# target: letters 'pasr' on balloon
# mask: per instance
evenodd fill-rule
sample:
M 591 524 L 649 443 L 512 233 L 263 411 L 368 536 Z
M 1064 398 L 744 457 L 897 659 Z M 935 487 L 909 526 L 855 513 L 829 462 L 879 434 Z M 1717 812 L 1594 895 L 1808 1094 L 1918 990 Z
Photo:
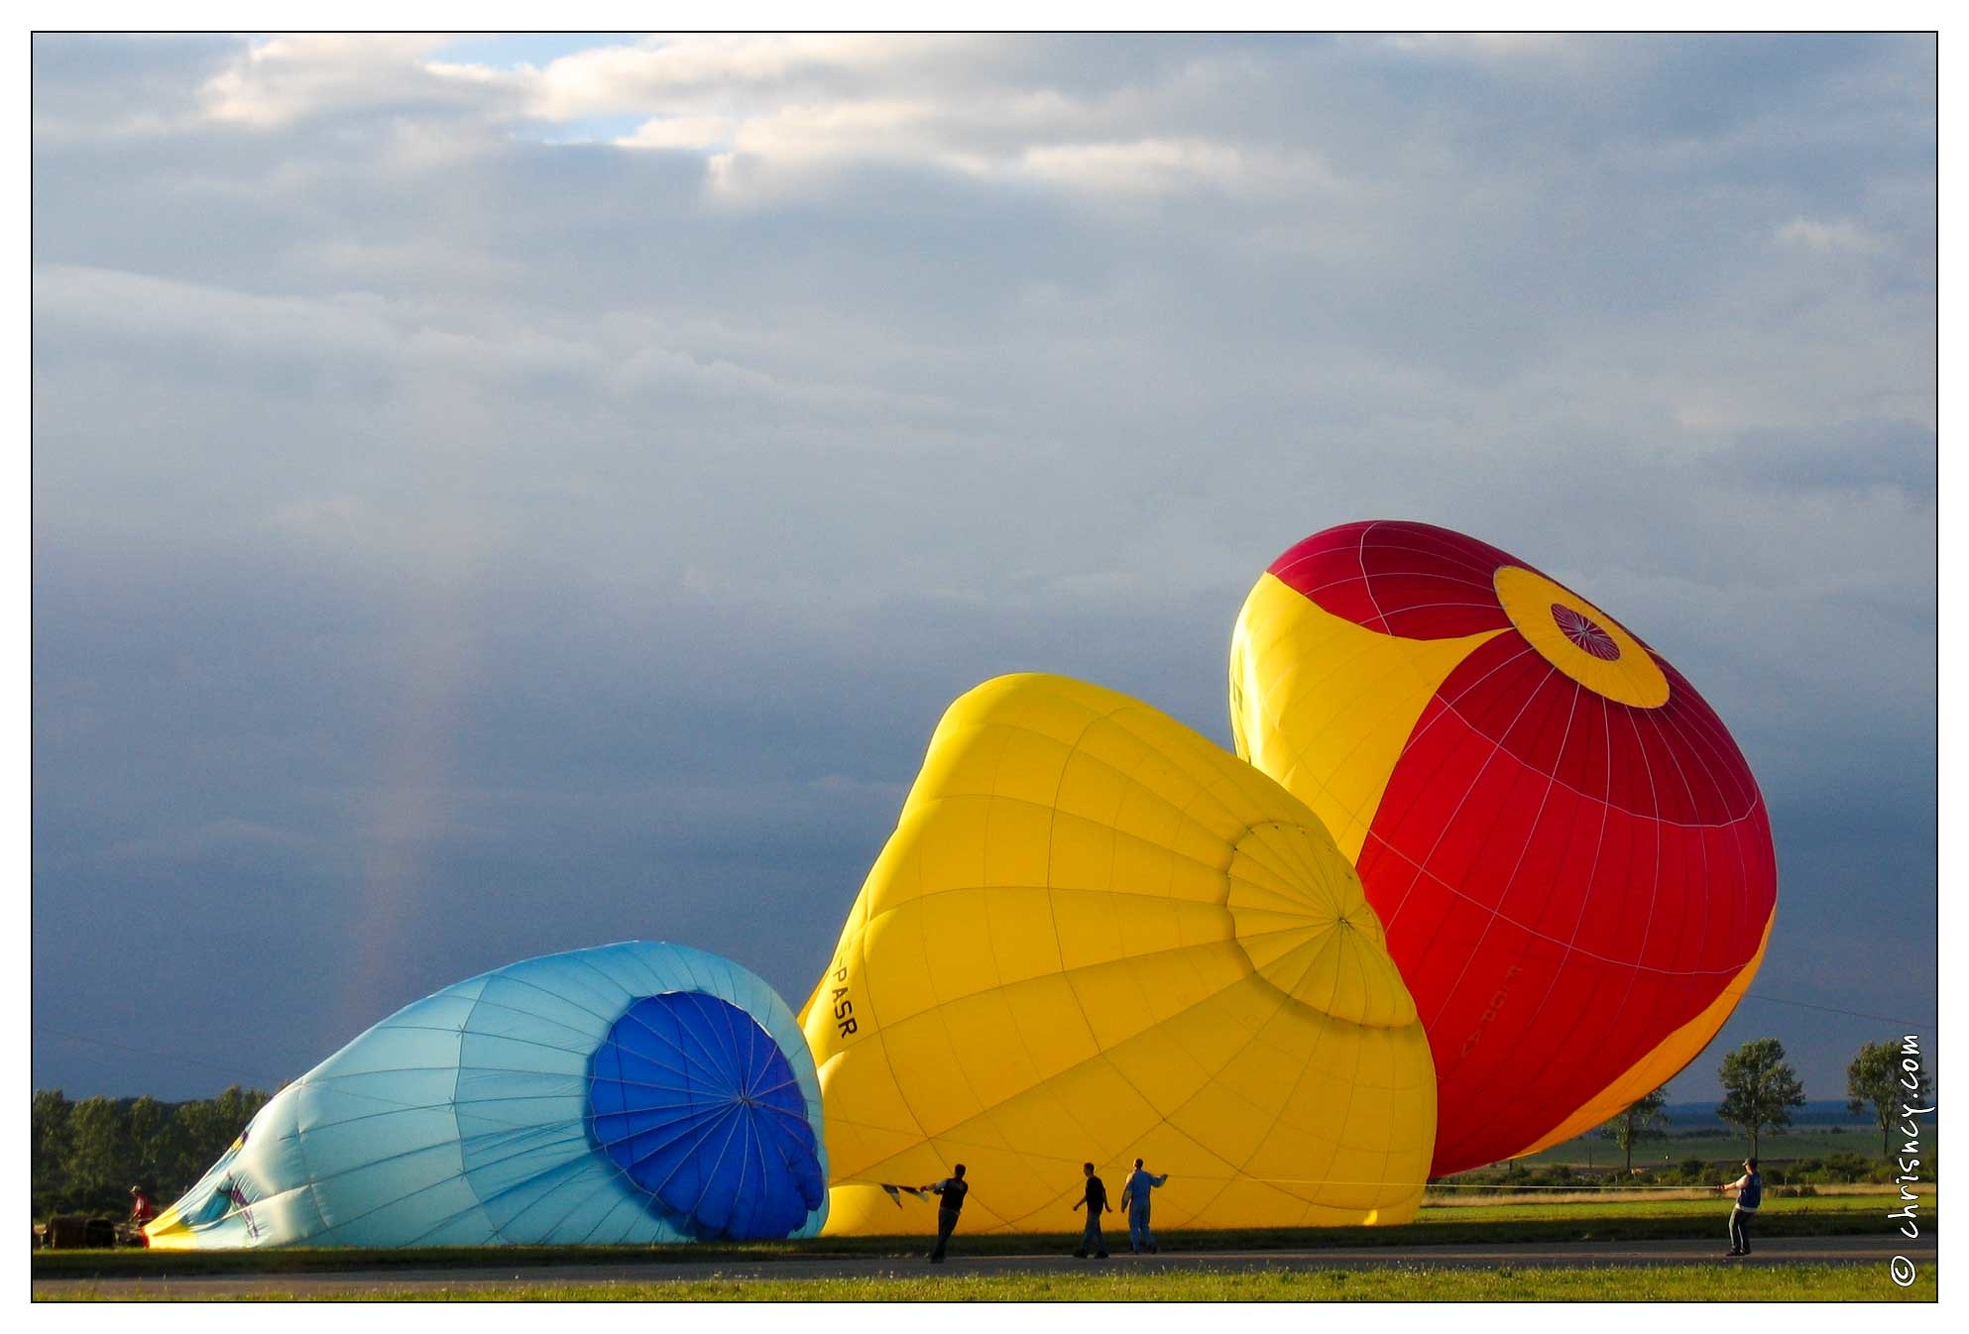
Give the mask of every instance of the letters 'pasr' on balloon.
M 1115 1179 L 1140 1155 L 1170 1179 L 1156 1194 L 1156 1222 L 1170 1228 L 1405 1222 L 1421 1202 L 1437 1107 L 1427 1043 L 1354 871 L 1313 815 L 1278 784 L 1170 717 L 1116 692 L 1058 677 L 1024 674 L 990 681 L 957 700 L 942 719 L 894 833 L 869 875 L 802 1021 L 820 1069 L 835 1190 L 828 1232 L 891 1233 L 932 1227 L 934 1210 L 885 1196 L 878 1183 L 923 1184 L 967 1164 L 966 1227 L 1060 1232 L 1090 1159 Z
M 274 1096 L 217 1164 L 184 1196 L 146 1228 L 153 1249 L 206 1249 L 275 1246 L 379 1247 L 654 1243 L 815 1235 L 827 1214 L 820 1094 L 810 1055 L 790 1008 L 760 979 L 731 961 L 683 946 L 631 942 L 524 961 L 454 985 L 396 1012 Z
M 1368 521 L 1320 532 L 1280 556 L 1249 595 L 1234 633 L 1229 674 L 1237 750 L 1309 804 L 1354 860 L 1427 1029 L 1435 1056 L 1440 1108 L 1434 1175 L 1536 1151 L 1599 1124 L 1680 1071 L 1718 1031 L 1760 964 L 1776 908 L 1776 865 L 1767 811 L 1745 759 L 1715 713 L 1677 671 L 1597 606 L 1503 551 L 1454 532 L 1418 523 Z

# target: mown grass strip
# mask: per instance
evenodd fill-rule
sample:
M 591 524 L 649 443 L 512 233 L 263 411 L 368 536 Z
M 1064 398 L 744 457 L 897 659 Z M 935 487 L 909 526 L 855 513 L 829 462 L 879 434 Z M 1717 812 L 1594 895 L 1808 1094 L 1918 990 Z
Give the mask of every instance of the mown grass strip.
M 929 1243 L 925 1237 L 907 1236 L 657 1247 L 521 1247 L 362 1250 L 318 1249 L 219 1252 L 35 1251 L 31 1275 L 39 1278 L 311 1273 L 377 1268 L 473 1268 L 493 1263 L 518 1269 L 627 1262 L 661 1264 L 832 1257 L 919 1258 Z M 1730 1205 L 1715 1199 L 1563 1204 L 1536 1201 L 1424 1210 L 1415 1224 L 1368 1228 L 1281 1229 L 1158 1233 L 1165 1254 L 1258 1250 L 1313 1250 L 1359 1247 L 1419 1248 L 1433 1245 L 1642 1241 L 1723 1235 Z M 1890 1229 L 1884 1215 L 1899 1204 L 1889 1196 L 1840 1196 L 1773 1201 L 1760 1213 L 1755 1232 L 1761 1238 L 1883 1234 Z M 1077 1233 L 1006 1235 L 966 1234 L 961 1227 L 952 1245 L 959 1254 L 983 1257 L 1072 1251 L 1080 1239 Z M 1924 1235 L 1935 1233 L 1933 1197 L 1923 1200 L 1920 1219 Z
M 307 1300 L 381 1301 L 718 1302 L 1325 1302 L 1484 1301 L 1488 1302 L 1729 1301 L 1773 1302 L 1892 1301 L 1935 1302 L 1939 1289 L 1932 1265 L 1907 1289 L 1894 1285 L 1883 1266 L 1818 1264 L 1759 1267 L 1677 1264 L 1641 1267 L 1463 1269 L 1403 1263 L 1370 1269 L 1290 1270 L 1083 1271 L 1064 1274 L 1011 1273 L 790 1280 L 768 1278 L 568 1285 L 545 1282 L 451 1289 L 383 1287 L 360 1294 L 306 1295 Z M 55 1300 L 131 1300 L 120 1284 L 67 1293 Z M 234 1300 L 291 1301 L 301 1294 L 272 1292 Z

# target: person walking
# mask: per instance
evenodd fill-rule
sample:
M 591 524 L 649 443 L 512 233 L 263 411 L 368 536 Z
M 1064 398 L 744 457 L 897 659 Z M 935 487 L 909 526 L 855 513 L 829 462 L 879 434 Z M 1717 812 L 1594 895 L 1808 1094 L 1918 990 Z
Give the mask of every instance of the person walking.
M 1128 1220 L 1131 1253 L 1157 1252 L 1158 1248 L 1150 1227 L 1150 1193 L 1152 1189 L 1163 1186 L 1167 1180 L 1167 1174 L 1157 1175 L 1147 1173 L 1144 1168 L 1144 1160 L 1138 1157 L 1134 1162 L 1134 1169 L 1124 1184 L 1121 1201 Z
M 1095 1173 L 1094 1163 L 1088 1162 L 1083 1167 L 1085 1182 L 1083 1198 L 1072 1207 L 1076 1209 L 1086 1208 L 1086 1220 L 1080 1249 L 1074 1253 L 1077 1258 L 1086 1258 L 1091 1250 L 1099 1258 L 1110 1258 L 1101 1229 L 1101 1214 L 1111 1211 L 1105 1185 Z
M 1761 1179 L 1756 1158 L 1749 1158 L 1743 1161 L 1744 1174 L 1734 1182 L 1718 1186 L 1718 1193 L 1736 1192 L 1736 1201 L 1729 1219 L 1731 1249 L 1726 1253 L 1727 1257 L 1747 1256 L 1751 1254 L 1747 1234 L 1747 1223 L 1756 1213 L 1761 1203 Z
M 956 1225 L 969 1187 L 965 1180 L 965 1164 L 955 1164 L 952 1177 L 922 1188 L 940 1196 L 937 1243 L 929 1258 L 931 1263 L 945 1263 L 947 1242 Z

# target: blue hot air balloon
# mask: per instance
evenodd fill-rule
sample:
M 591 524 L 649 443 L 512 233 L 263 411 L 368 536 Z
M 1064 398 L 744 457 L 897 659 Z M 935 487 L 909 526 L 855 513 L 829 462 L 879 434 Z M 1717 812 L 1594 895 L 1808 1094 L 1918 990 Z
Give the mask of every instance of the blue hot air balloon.
M 818 1081 L 804 1038 L 787 1004 L 758 977 L 726 959 L 678 945 L 630 942 L 523 961 L 462 982 L 404 1008 L 277 1093 L 202 1180 L 146 1229 L 153 1248 L 651 1243 L 814 1236 L 826 1218 L 827 1172 Z

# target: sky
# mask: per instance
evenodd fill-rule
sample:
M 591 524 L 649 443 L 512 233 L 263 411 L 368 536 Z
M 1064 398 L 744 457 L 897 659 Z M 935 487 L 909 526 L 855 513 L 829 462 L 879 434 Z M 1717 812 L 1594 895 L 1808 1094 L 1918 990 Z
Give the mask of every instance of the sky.
M 735 958 L 800 1006 L 896 816 L 942 710 L 967 688 L 1007 671 L 1064 672 L 1140 697 L 1227 746 L 1226 651 L 1242 598 L 1273 558 L 1313 531 L 1362 518 L 1416 518 L 1481 537 L 1581 591 L 1677 665 L 1730 725 L 1770 803 L 1781 873 L 1777 929 L 1751 994 L 1670 1097 L 1713 1099 L 1721 1053 L 1749 1037 L 1779 1036 L 1815 1099 L 1844 1096 L 1844 1066 L 1861 1042 L 1935 1026 L 1937 983 L 1937 44 L 1928 36 L 693 37 L 36 37 L 32 44 L 32 1074 L 35 1088 L 176 1100 L 292 1079 L 404 1003 L 514 959 L 633 938 L 676 940 Z

